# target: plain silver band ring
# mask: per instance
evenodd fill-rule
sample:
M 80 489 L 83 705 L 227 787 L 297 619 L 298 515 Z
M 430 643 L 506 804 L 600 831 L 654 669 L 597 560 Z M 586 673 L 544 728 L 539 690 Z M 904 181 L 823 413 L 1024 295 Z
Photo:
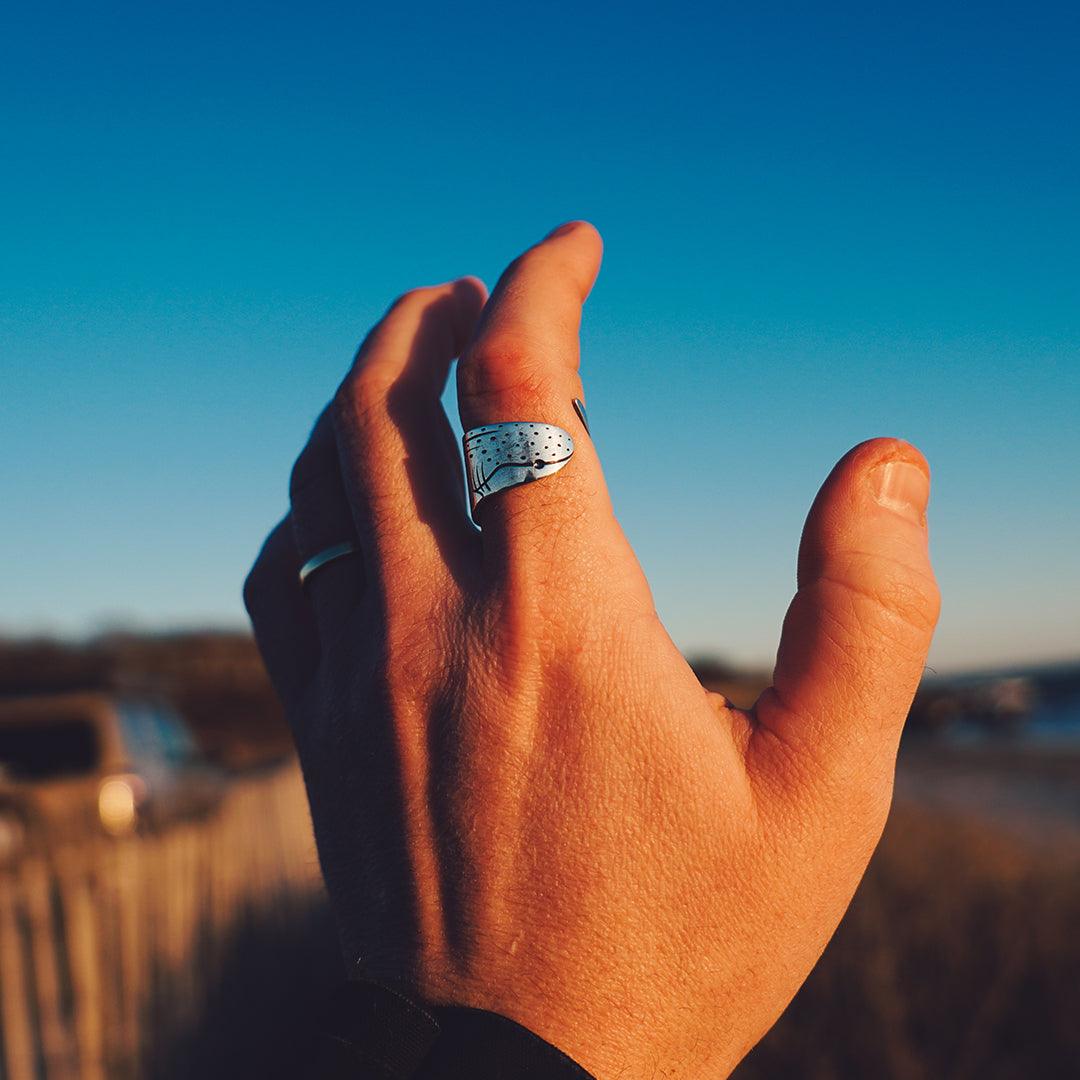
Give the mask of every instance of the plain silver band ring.
M 344 541 L 327 548 L 310 558 L 299 569 L 299 580 L 301 585 L 305 584 L 306 580 L 318 569 L 340 558 L 354 554 L 358 551 L 357 545 L 351 541 Z

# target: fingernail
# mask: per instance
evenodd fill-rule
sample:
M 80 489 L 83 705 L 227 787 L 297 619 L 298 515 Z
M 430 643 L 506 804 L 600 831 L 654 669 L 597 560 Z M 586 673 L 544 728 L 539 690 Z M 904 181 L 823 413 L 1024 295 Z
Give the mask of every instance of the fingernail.
M 927 522 L 925 516 L 929 497 L 929 479 L 922 469 L 912 463 L 904 461 L 890 461 L 877 465 L 871 473 L 871 482 L 875 497 L 878 503 L 922 526 Z

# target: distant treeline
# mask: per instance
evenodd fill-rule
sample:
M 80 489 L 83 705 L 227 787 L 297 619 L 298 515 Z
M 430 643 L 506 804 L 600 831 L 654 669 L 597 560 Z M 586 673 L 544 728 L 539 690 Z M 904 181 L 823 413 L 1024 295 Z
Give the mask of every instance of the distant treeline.
M 276 759 L 290 752 L 291 744 L 282 713 L 251 636 L 237 632 L 206 631 L 162 634 L 109 634 L 78 644 L 45 639 L 0 640 L 0 696 L 93 689 L 166 697 L 184 714 L 207 756 L 227 766 L 243 766 Z M 998 733 L 1020 729 L 1035 708 L 1080 700 L 1080 662 L 1076 663 L 951 678 L 930 677 L 919 690 L 907 723 L 909 736 L 940 734 L 961 721 Z M 706 688 L 725 695 L 736 707 L 749 708 L 770 682 L 770 672 L 740 668 L 715 656 L 690 657 L 689 664 Z
M 0 640 L 0 695 L 9 696 L 40 693 L 56 693 L 92 689 L 137 696 L 165 697 L 182 712 L 208 758 L 228 767 L 242 767 L 279 759 L 290 752 L 291 744 L 284 718 L 252 638 L 244 633 L 206 632 L 152 635 L 108 634 L 79 645 L 49 640 Z

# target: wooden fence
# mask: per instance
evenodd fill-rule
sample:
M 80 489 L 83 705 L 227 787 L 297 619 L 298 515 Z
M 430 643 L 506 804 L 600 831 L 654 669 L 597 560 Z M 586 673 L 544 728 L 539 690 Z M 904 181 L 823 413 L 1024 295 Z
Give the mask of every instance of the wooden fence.
M 0 1076 L 6 1080 L 97 1080 L 174 1074 L 175 1048 L 200 1027 L 207 1002 L 232 955 L 238 938 L 257 928 L 269 945 L 325 908 L 302 782 L 294 766 L 236 780 L 211 818 L 183 823 L 153 835 L 52 846 L 0 872 Z

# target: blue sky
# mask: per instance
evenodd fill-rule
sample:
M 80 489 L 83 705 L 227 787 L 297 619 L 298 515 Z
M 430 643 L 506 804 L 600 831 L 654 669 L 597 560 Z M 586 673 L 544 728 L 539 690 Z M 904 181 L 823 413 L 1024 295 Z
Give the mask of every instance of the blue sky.
M 0 31 L 0 626 L 7 633 L 242 623 L 239 585 L 263 533 L 283 510 L 289 464 L 367 327 L 407 287 L 477 272 L 492 284 L 506 261 L 562 219 L 588 217 L 606 237 L 606 263 L 585 315 L 583 368 L 592 423 L 621 519 L 650 576 L 660 612 L 680 647 L 769 663 L 792 586 L 798 530 L 818 484 L 849 445 L 875 434 L 898 434 L 919 444 L 933 465 L 932 544 L 945 607 L 931 662 L 941 669 L 1080 654 L 1080 64 L 1080 16 L 1075 5 L 634 5 L 48 4 L 6 6 Z M 672 443 L 666 455 L 643 458 L 634 437 L 641 424 L 663 426 Z

